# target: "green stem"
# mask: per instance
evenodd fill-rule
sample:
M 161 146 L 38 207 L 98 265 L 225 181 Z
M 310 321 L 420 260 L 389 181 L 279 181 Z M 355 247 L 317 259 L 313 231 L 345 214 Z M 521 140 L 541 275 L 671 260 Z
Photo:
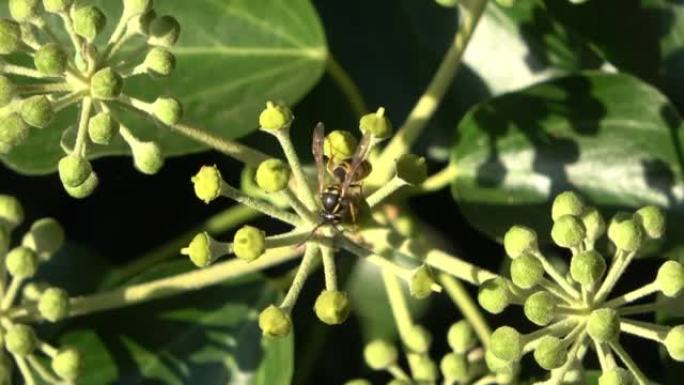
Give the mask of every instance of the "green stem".
M 296 185 L 296 190 L 306 206 L 313 210 L 317 205 L 316 201 L 306 178 L 297 153 L 290 138 L 289 127 L 286 128 L 270 132 L 275 136 L 281 146 L 293 174 Z
M 620 319 L 620 330 L 623 332 L 654 341 L 659 343 L 663 343 L 669 331 L 669 328 L 665 326 L 655 324 L 627 319 Z
M 89 119 L 91 114 L 92 108 L 92 99 L 89 97 L 84 97 L 82 103 L 77 132 L 77 136 L 73 151 L 74 154 L 80 156 L 85 156 L 86 148 L 86 140 L 87 136 Z
M 371 209 L 375 207 L 386 199 L 395 192 L 401 188 L 407 185 L 407 183 L 396 176 L 387 183 L 371 194 L 366 200 Z
M 446 167 L 434 174 L 428 177 L 423 183 L 418 190 L 418 193 L 428 193 L 438 191 L 451 184 L 458 174 L 458 169 L 455 163 L 450 162 Z
M 59 83 L 53 83 L 33 84 L 29 84 L 17 85 L 17 91 L 22 94 L 33 94 L 56 93 L 63 93 L 72 92 L 73 88 L 71 84 L 64 82 Z
M 288 203 L 292 208 L 299 216 L 303 218 L 311 224 L 317 223 L 318 219 L 316 215 L 309 210 L 295 194 L 290 188 L 286 188 L 282 193 L 285 197 Z
M 547 258 L 540 253 L 536 252 L 535 256 L 543 266 L 544 270 L 553 280 L 556 283 L 569 295 L 575 300 L 580 299 L 580 294 L 568 281 L 556 268 L 556 267 L 547 260 Z
M 454 303 L 459 309 L 468 322 L 472 325 L 474 330 L 484 347 L 488 346 L 490 335 L 491 337 L 491 329 L 479 308 L 460 282 L 447 274 L 441 273 L 438 278 L 445 290 Z
M 673 300 L 663 300 L 658 302 L 632 306 L 624 307 L 617 309 L 618 313 L 622 316 L 637 315 L 647 313 L 651 313 L 673 305 Z
M 449 274 L 461 280 L 475 285 L 479 285 L 485 281 L 500 276 L 487 270 L 478 267 L 440 250 L 436 249 L 432 249 L 425 254 L 423 259 L 424 263 L 429 265 L 436 269 Z M 402 246 L 402 251 L 409 251 L 411 247 L 406 247 Z M 420 256 L 409 253 L 414 258 L 420 260 Z
M 387 370 L 395 379 L 405 381 L 410 381 L 410 378 L 406 373 L 400 366 L 395 363 L 388 367 Z
M 75 53 L 80 53 L 81 49 L 80 38 L 75 32 L 71 18 L 68 12 L 60 12 L 59 14 L 63 22 L 65 28 L 69 36 L 75 51 Z
M 326 246 L 321 246 L 323 267 L 324 267 L 325 284 L 326 290 L 331 291 L 337 291 L 337 278 L 335 260 L 334 258 L 335 256 L 334 250 L 330 247 Z
M 36 381 L 30 368 L 25 358 L 21 356 L 16 355 L 12 354 L 23 379 L 25 385 L 36 385 Z
M 496 376 L 494 375 L 487 375 L 474 382 L 473 385 L 492 385 L 497 384 L 499 383 Z
M 52 102 L 55 111 L 60 111 L 74 104 L 83 99 L 86 94 L 84 91 L 76 91 L 69 94 L 63 96 L 57 99 Z
M 635 256 L 634 252 L 629 253 L 622 251 L 618 251 L 615 256 L 612 264 L 605 278 L 595 296 L 595 304 L 601 304 L 610 293 L 625 270 Z
M 355 115 L 359 118 L 368 113 L 368 111 L 362 94 L 353 80 L 340 64 L 336 60 L 332 54 L 329 54 L 326 66 L 326 70 L 337 85 L 340 90 L 346 96 L 347 100 Z
M 545 289 L 549 292 L 569 305 L 576 303 L 576 300 L 571 297 L 559 286 L 553 282 L 543 277 L 538 284 L 541 287 Z
M 48 79 L 53 77 L 44 74 L 34 69 L 12 64 L 6 63 L 0 63 L 0 71 L 1 73 L 14 75 L 38 79 Z
M 410 313 L 408 307 L 404 293 L 399 281 L 395 275 L 388 271 L 382 270 L 381 274 L 389 301 L 393 316 L 401 341 L 405 348 L 409 347 L 408 339 L 414 324 Z M 408 359 L 408 362 L 412 373 L 416 374 L 416 369 L 412 359 Z M 407 358 L 411 353 L 406 349 Z
M 59 384 L 62 382 L 58 378 L 51 373 L 46 367 L 35 355 L 32 354 L 27 357 L 28 364 L 32 367 L 42 380 L 49 384 Z
M 13 277 L 7 290 L 7 291 L 4 295 L 0 304 L 0 310 L 5 311 L 9 309 L 15 301 L 19 289 L 24 281 L 24 279 L 19 277 Z
M 296 215 L 290 212 L 284 211 L 268 202 L 253 198 L 247 195 L 241 191 L 223 182 L 221 186 L 221 195 L 227 197 L 247 206 L 259 211 L 264 214 L 290 224 L 294 226 L 298 226 L 302 224 L 301 219 Z
M 568 353 L 568 359 L 564 365 L 557 369 L 552 372 L 551 377 L 548 381 L 544 382 L 544 384 L 551 385 L 560 385 L 563 381 L 565 375 L 573 364 L 578 360 L 578 353 L 580 349 L 586 342 L 587 335 L 585 330 L 576 340 Z
M 635 301 L 646 296 L 650 295 L 659 291 L 659 286 L 654 282 L 643 286 L 630 292 L 624 294 L 611 300 L 606 302 L 602 305 L 603 307 L 616 308 Z
M 308 277 L 315 265 L 315 258 L 318 254 L 319 250 L 319 246 L 314 244 L 308 244 L 304 256 L 298 268 L 294 278 L 287 293 L 280 306 L 280 307 L 288 312 L 291 312 Z
M 612 342 L 608 342 L 611 348 L 623 362 L 629 371 L 633 374 L 637 381 L 638 385 L 649 385 L 650 382 L 643 372 L 639 368 L 631 357 L 616 340 Z

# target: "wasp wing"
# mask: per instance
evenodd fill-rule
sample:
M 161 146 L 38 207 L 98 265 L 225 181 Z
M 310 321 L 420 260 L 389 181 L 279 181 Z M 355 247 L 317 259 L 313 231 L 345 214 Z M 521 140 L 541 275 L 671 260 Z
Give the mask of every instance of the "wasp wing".
M 345 176 L 345 178 L 341 186 L 340 191 L 341 196 L 345 196 L 346 192 L 348 188 L 354 180 L 357 172 L 360 166 L 366 158 L 370 149 L 371 145 L 371 134 L 364 134 L 357 146 L 354 155 L 353 155 L 349 172 Z
M 325 172 L 323 156 L 324 140 L 324 133 L 325 129 L 323 123 L 319 122 L 314 128 L 312 144 L 312 150 L 314 157 L 317 171 L 318 185 L 319 194 L 321 194 L 324 188 L 324 174 Z

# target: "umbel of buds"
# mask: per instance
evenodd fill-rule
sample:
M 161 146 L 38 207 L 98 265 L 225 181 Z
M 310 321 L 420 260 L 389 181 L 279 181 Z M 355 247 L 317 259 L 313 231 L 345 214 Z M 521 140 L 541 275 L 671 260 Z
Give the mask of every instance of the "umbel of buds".
M 656 294 L 672 299 L 680 296 L 684 287 L 684 267 L 677 261 L 668 261 L 663 263 L 654 279 L 644 286 L 610 299 L 613 288 L 647 240 L 663 237 L 665 230 L 665 215 L 655 206 L 644 207 L 632 214 L 619 212 L 612 218 L 607 226 L 596 208 L 588 206 L 580 196 L 573 192 L 563 192 L 554 199 L 551 212 L 553 223 L 551 237 L 557 246 L 568 249 L 572 257 L 567 265 L 568 274 L 546 258 L 539 249 L 536 231 L 522 226 L 512 226 L 504 238 L 505 251 L 512 260 L 510 280 L 498 277 L 481 284 L 478 300 L 485 309 L 493 313 L 499 313 L 513 304 L 523 304 L 525 317 L 531 322 L 541 328 L 525 335 L 508 326 L 499 327 L 492 335 L 487 363 L 493 372 L 508 371 L 507 364 L 516 364 L 525 352 L 532 352 L 535 360 L 541 368 L 552 371 L 546 385 L 559 385 L 590 350 L 595 351 L 602 365 L 600 384 L 645 384 L 650 383 L 619 342 L 623 333 L 650 339 L 664 346 L 670 357 L 678 362 L 684 360 L 684 326 L 669 327 L 647 322 L 634 320 L 628 317 L 654 311 L 662 302 L 634 305 L 634 301 Z M 598 239 L 606 233 L 615 251 L 614 255 L 608 261 L 595 247 Z
M 165 125 L 176 125 L 183 116 L 183 108 L 178 100 L 161 94 L 153 102 L 145 102 L 125 93 L 125 83 L 133 76 L 148 75 L 155 78 L 166 77 L 172 74 L 176 64 L 174 55 L 168 50 L 177 42 L 180 32 L 179 23 L 171 16 L 157 16 L 150 0 L 122 0 L 124 10 L 114 22 L 97 6 L 87 1 L 57 0 L 12 0 L 8 2 L 11 19 L 0 19 L 0 55 L 9 56 L 0 67 L 0 154 L 6 154 L 26 141 L 34 129 L 49 129 L 57 113 L 73 105 L 79 105 L 74 135 L 64 135 L 63 138 L 74 137 L 73 143 L 61 142 L 66 154 L 57 164 L 60 179 L 67 193 L 76 198 L 84 198 L 92 194 L 98 184 L 98 178 L 88 159 L 93 146 L 108 146 L 118 138 L 129 146 L 136 169 L 145 174 L 156 174 L 164 164 L 163 150 L 157 142 L 137 137 L 136 130 L 123 125 L 111 107 L 115 103 L 146 114 Z M 57 34 L 48 29 L 50 14 L 59 14 L 68 42 L 55 38 Z M 32 65 L 9 64 L 21 60 L 27 55 Z M 15 75 L 35 80 L 28 84 L 14 80 Z M 115 27 L 109 36 L 101 36 L 109 23 Z M 133 49 L 140 41 L 144 41 L 144 47 Z

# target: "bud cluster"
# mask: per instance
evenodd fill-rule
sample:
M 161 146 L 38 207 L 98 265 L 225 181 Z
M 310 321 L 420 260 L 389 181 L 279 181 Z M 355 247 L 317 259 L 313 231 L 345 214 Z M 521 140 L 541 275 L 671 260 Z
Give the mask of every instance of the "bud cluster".
M 44 129 L 51 125 L 57 114 L 74 105 L 79 105 L 77 119 L 73 144 L 64 142 L 70 136 L 63 136 L 62 148 L 67 152 L 57 165 L 60 179 L 66 191 L 75 198 L 83 198 L 91 194 L 98 185 L 98 178 L 88 159 L 90 146 L 106 146 L 115 141 L 124 141 L 129 147 L 137 169 L 144 174 L 154 174 L 163 166 L 164 158 L 160 146 L 155 142 L 140 139 L 120 121 L 113 107 L 125 106 L 152 116 L 162 123 L 168 125 L 176 124 L 182 116 L 182 106 L 177 100 L 161 96 L 149 104 L 125 94 L 125 82 L 132 77 L 146 74 L 155 79 L 171 75 L 175 66 L 175 58 L 170 49 L 178 39 L 181 28 L 174 17 L 155 14 L 151 0 L 123 0 L 123 10 L 110 36 L 101 36 L 109 19 L 101 9 L 87 1 L 53 0 L 9 0 L 10 19 L 0 19 L 0 55 L 26 56 L 32 59 L 33 67 L 10 64 L 10 60 L 2 60 L 0 67 L 0 154 L 6 154 L 27 140 L 32 129 Z M 59 19 L 69 41 L 63 41 L 51 30 L 53 18 Z M 144 49 L 131 49 L 135 41 L 145 41 Z M 28 84 L 15 80 L 15 76 L 30 78 L 34 83 Z

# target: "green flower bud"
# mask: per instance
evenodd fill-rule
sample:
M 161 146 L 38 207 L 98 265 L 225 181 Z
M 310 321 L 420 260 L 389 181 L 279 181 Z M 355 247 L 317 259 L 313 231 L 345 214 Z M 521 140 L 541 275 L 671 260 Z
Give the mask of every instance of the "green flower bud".
M 608 228 L 608 237 L 615 245 L 619 249 L 629 252 L 634 252 L 638 250 L 642 243 L 643 233 L 641 226 L 635 221 L 631 215 L 624 213 L 618 213 L 613 218 Z
M 19 356 L 26 356 L 32 353 L 36 348 L 38 344 L 37 338 L 33 329 L 29 326 L 21 324 L 15 324 L 7 330 L 5 337 L 5 345 L 8 351 Z
M 510 303 L 511 299 L 511 294 L 509 290 L 507 281 L 504 278 L 499 277 L 493 278 L 486 281 L 480 286 L 478 294 L 478 301 L 481 306 L 490 313 L 497 314 L 501 313 Z
M 239 258 L 248 261 L 254 260 L 260 256 L 265 252 L 265 233 L 261 230 L 255 227 L 245 225 L 235 233 L 233 241 L 233 247 L 235 255 Z
M 571 191 L 567 191 L 557 195 L 552 204 L 552 219 L 555 221 L 565 215 L 569 215 L 579 217 L 581 216 L 585 209 L 585 205 L 581 197 L 577 194 Z
M 132 16 L 133 15 L 141 14 L 147 12 L 150 8 L 152 4 L 152 0 L 123 0 L 124 10 L 124 14 Z
M 73 27 L 75 32 L 79 35 L 91 42 L 96 38 L 99 33 L 103 30 L 106 23 L 106 17 L 100 9 L 91 5 L 86 5 L 75 9 L 73 12 Z
M 591 287 L 601 279 L 606 270 L 606 263 L 602 255 L 595 251 L 592 250 L 578 253 L 572 257 L 570 267 L 570 272 L 573 279 L 585 288 Z
M 0 223 L 5 225 L 11 230 L 19 225 L 23 222 L 24 218 L 24 211 L 22 206 L 20 202 L 15 197 L 8 195 L 0 194 Z
M 396 161 L 396 176 L 409 185 L 419 185 L 423 183 L 427 177 L 427 167 L 425 158 L 412 154 L 404 154 Z
M 160 146 L 155 142 L 149 141 L 151 142 L 138 142 L 131 146 L 134 164 L 136 169 L 144 174 L 153 175 L 157 173 L 162 167 L 164 163 L 164 158 Z
M 50 287 L 46 282 L 40 281 L 31 281 L 24 286 L 22 290 L 22 296 L 26 301 L 31 302 L 38 302 L 43 293 Z
M 77 155 L 72 154 L 64 157 L 58 162 L 58 170 L 60 179 L 65 186 L 70 187 L 76 187 L 84 183 L 88 178 L 92 172 L 92 167 L 90 163 L 87 159 Z
M 468 377 L 468 364 L 464 354 L 448 353 L 442 359 L 440 363 L 440 369 L 443 376 L 449 383 L 465 381 Z
M 154 46 L 169 47 L 173 46 L 177 42 L 180 32 L 180 25 L 174 17 L 166 15 L 152 20 L 149 29 L 149 36 L 147 41 L 149 44 Z
M 559 246 L 568 248 L 578 246 L 583 241 L 586 236 L 586 231 L 581 221 L 575 217 L 570 215 L 565 215 L 560 217 L 555 221 L 551 232 L 551 236 L 554 242 Z
M 18 113 L 11 113 L 3 117 L 0 117 L 0 142 L 10 147 L 16 146 L 22 143 L 28 138 L 29 128 L 28 126 Z
M 617 367 L 613 368 L 603 372 L 598 381 L 598 385 L 635 385 L 635 380 L 631 373 L 627 370 Z
M 324 155 L 335 163 L 339 163 L 344 160 L 350 158 L 354 155 L 358 142 L 351 132 L 340 130 L 336 130 L 329 133 L 325 138 L 323 147 Z
M 668 353 L 673 360 L 680 362 L 684 362 L 684 325 L 680 325 L 674 327 L 670 329 L 664 341 L 664 344 Z
M 4 107 L 12 101 L 16 94 L 16 87 L 8 77 L 0 75 L 0 107 Z
M 508 256 L 514 259 L 526 253 L 530 253 L 538 250 L 537 241 L 537 235 L 535 231 L 526 227 L 517 225 L 511 227 L 504 236 L 504 241 L 503 241 L 505 250 Z
M 41 260 L 46 260 L 60 249 L 64 243 L 65 237 L 64 231 L 61 225 L 53 218 L 42 218 L 33 223 L 29 231 L 24 236 L 22 240 L 22 245 L 36 251 Z
M 260 313 L 258 324 L 264 336 L 273 338 L 286 336 L 290 331 L 292 327 L 292 322 L 290 316 L 285 311 L 274 305 L 270 305 Z
M 432 342 L 432 337 L 428 330 L 423 327 L 419 325 L 415 325 L 406 334 L 404 343 L 408 349 L 412 352 L 416 353 L 423 354 L 427 353 L 429 349 Z
M 588 208 L 582 216 L 581 219 L 586 231 L 586 235 L 587 239 L 593 242 L 600 238 L 605 231 L 606 227 L 604 219 L 596 208 Z
M 392 125 L 388 118 L 384 116 L 385 110 L 382 106 L 374 113 L 370 113 L 365 115 L 360 119 L 359 126 L 360 129 L 363 134 L 369 134 L 378 139 L 384 139 L 390 137 L 393 130 Z
M 476 345 L 477 341 L 471 325 L 465 320 L 461 320 L 451 325 L 448 331 L 447 338 L 449 345 L 454 352 L 461 355 L 466 353 Z
M 653 206 L 646 206 L 636 211 L 634 217 L 635 221 L 640 224 L 647 236 L 653 239 L 657 239 L 661 238 L 665 231 L 666 222 L 664 213 L 660 208 Z
M 58 44 L 54 43 L 48 43 L 39 48 L 35 53 L 34 58 L 34 65 L 37 70 L 46 75 L 55 75 L 62 74 L 65 70 L 67 63 L 67 56 Z
M 543 368 L 547 370 L 550 370 L 558 368 L 564 365 L 567 360 L 567 348 L 563 342 L 558 338 L 551 336 L 544 336 L 539 342 L 534 352 L 535 361 Z
M 163 97 L 158 97 L 153 105 L 153 112 L 156 118 L 163 123 L 170 126 L 177 124 L 183 118 L 183 106 L 179 101 L 173 98 Z
M 181 254 L 188 256 L 195 266 L 200 267 L 206 267 L 228 252 L 228 250 L 225 244 L 215 241 L 207 232 L 203 232 L 197 234 L 191 241 L 189 245 L 181 250 Z
M 397 350 L 394 345 L 386 341 L 377 339 L 367 344 L 364 349 L 364 358 L 367 365 L 374 370 L 382 370 L 387 368 L 394 364 L 397 360 L 398 355 Z
M 291 171 L 288 165 L 280 159 L 272 158 L 274 159 L 268 159 L 260 163 L 256 171 L 255 180 L 260 189 L 268 193 L 275 193 L 283 190 L 286 188 L 290 178 Z
M 29 278 L 35 275 L 39 263 L 37 254 L 32 250 L 22 245 L 11 250 L 7 253 L 5 262 L 8 273 L 13 277 L 18 278 Z
M 38 305 L 39 312 L 43 318 L 51 322 L 56 322 L 66 317 L 70 310 L 69 294 L 62 289 L 53 287 L 46 290 L 45 291 L 40 298 Z
M 52 368 L 57 375 L 61 378 L 68 381 L 74 381 L 80 374 L 82 366 L 82 358 L 80 352 L 73 348 L 67 348 L 65 349 L 61 349 L 52 360 Z
M 128 33 L 141 35 L 145 36 L 149 35 L 150 26 L 152 22 L 156 17 L 154 10 L 150 9 L 148 12 L 134 16 L 128 21 L 127 25 L 127 29 Z
M 144 64 L 148 73 L 159 76 L 169 76 L 173 71 L 175 67 L 175 56 L 164 48 L 154 47 L 149 51 L 144 60 Z
M 5 55 L 10 54 L 16 52 L 20 48 L 22 44 L 21 35 L 21 30 L 20 26 L 16 22 L 9 20 L 0 20 L 0 55 Z
M 416 298 L 421 299 L 427 298 L 432 292 L 432 286 L 435 282 L 429 269 L 426 265 L 422 265 L 413 271 L 411 278 L 409 282 L 409 290 L 411 295 Z
M 51 102 L 47 98 L 45 95 L 36 95 L 23 100 L 20 111 L 22 119 L 29 125 L 34 127 L 43 128 L 47 127 L 51 122 L 54 117 L 55 112 Z
M 684 287 L 684 266 L 675 261 L 667 261 L 662 265 L 658 271 L 656 280 L 655 282 L 660 290 L 665 296 L 673 298 L 679 296 L 679 295 Z
M 93 171 L 84 182 L 80 185 L 73 187 L 64 185 L 65 191 L 72 197 L 78 199 L 83 199 L 89 196 L 94 192 L 97 187 L 99 183 L 99 179 L 96 173 Z
M 70 7 L 74 0 L 43 0 L 43 5 L 46 11 L 52 13 L 57 13 L 66 11 Z
M 524 305 L 524 313 L 529 320 L 539 326 L 545 326 L 551 323 L 555 317 L 557 302 L 556 298 L 548 292 L 544 291 L 539 291 L 526 298 Z
M 90 140 L 94 143 L 102 145 L 108 145 L 119 132 L 120 125 L 109 113 L 101 112 L 89 119 L 88 130 Z
M 490 340 L 490 350 L 496 357 L 507 362 L 518 361 L 522 355 L 522 351 L 524 343 L 523 338 L 518 331 L 511 327 L 507 326 L 503 326 L 495 330 L 492 334 Z
M 39 11 L 39 0 L 9 0 L 9 10 L 12 18 L 20 22 L 26 22 L 32 19 L 38 15 Z
M 122 77 L 110 67 L 106 67 L 101 69 L 94 74 L 91 79 L 90 88 L 91 96 L 94 98 L 104 100 L 109 100 L 117 98 L 122 91 L 124 82 Z
M 455 8 L 458 4 L 458 0 L 435 0 L 436 3 L 446 8 Z
M 544 275 L 544 269 L 539 259 L 534 256 L 527 254 L 523 254 L 512 261 L 510 269 L 511 279 L 516 286 L 525 289 L 529 289 L 537 285 Z
M 590 336 L 599 342 L 606 342 L 615 340 L 618 336 L 620 332 L 620 319 L 618 314 L 614 309 L 604 308 L 603 309 L 593 310 L 589 317 L 587 325 L 587 331 Z
M 412 369 L 412 373 L 413 377 L 418 383 L 429 382 L 429 383 L 433 382 L 437 379 L 438 373 L 438 369 L 436 365 L 428 355 L 418 354 L 408 354 L 407 358 Z
M 344 385 L 372 385 L 372 383 L 371 383 L 367 380 L 359 378 L 360 379 L 353 379 L 346 382 L 345 383 Z
M 487 350 L 485 354 L 485 361 L 488 368 L 493 372 L 499 375 L 511 375 L 515 373 L 517 365 L 515 361 L 511 362 L 503 360 L 497 357 L 491 350 Z
M 262 129 L 269 130 L 278 130 L 288 128 L 293 118 L 291 110 L 285 106 L 274 103 L 270 101 L 266 103 L 266 108 L 259 114 L 259 124 Z
M 343 323 L 348 317 L 350 310 L 350 305 L 348 297 L 345 293 L 334 290 L 324 290 L 317 298 L 315 302 L 314 309 L 317 316 L 321 321 L 329 325 L 335 325 Z
M 191 178 L 196 196 L 201 200 L 208 204 L 209 203 L 220 196 L 221 192 L 221 188 L 223 181 L 220 173 L 216 166 L 202 166 L 198 173 Z

